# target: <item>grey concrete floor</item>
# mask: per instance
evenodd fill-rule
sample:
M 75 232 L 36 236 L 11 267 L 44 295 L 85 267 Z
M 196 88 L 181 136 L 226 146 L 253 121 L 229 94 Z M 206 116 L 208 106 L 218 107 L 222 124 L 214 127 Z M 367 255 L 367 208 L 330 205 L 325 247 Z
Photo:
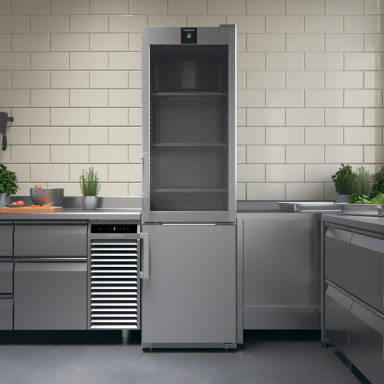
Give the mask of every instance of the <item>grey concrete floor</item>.
M 289 332 L 285 331 L 246 331 L 245 336 L 245 346 L 235 351 L 180 350 L 176 351 L 167 350 L 147 352 L 142 352 L 140 344 L 140 332 L 131 332 L 128 345 L 121 345 L 120 332 L 109 331 L 105 332 L 88 331 L 66 332 L 32 332 L 22 331 L 4 332 L 0 333 L 0 384 L 54 384 L 58 383 L 73 384 L 113 384 L 117 383 L 142 384 L 188 384 L 192 383 L 205 384 L 255 384 L 350 384 L 369 383 L 357 370 L 348 368 L 344 359 L 334 347 L 320 348 L 320 333 L 316 331 Z

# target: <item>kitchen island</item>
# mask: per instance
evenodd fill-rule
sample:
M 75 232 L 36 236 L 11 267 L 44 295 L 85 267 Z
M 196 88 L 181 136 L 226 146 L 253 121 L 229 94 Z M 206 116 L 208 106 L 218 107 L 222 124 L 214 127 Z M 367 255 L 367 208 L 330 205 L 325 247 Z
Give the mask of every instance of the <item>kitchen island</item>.
M 347 216 L 339 214 L 327 214 L 322 216 L 323 251 L 322 256 L 322 340 L 325 347 L 330 340 L 345 356 L 354 365 L 374 384 L 383 383 L 384 379 L 383 347 L 384 343 L 384 217 L 356 216 Z

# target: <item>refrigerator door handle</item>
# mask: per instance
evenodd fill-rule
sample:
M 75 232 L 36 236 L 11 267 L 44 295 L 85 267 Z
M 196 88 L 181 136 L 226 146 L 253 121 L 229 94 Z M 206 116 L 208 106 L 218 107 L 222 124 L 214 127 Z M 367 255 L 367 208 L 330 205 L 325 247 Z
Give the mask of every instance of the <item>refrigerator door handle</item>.
M 141 198 L 149 198 L 149 154 L 150 153 L 146 152 L 140 154 L 140 158 L 142 159 L 142 191 Z
M 140 278 L 143 279 L 148 279 L 149 277 L 149 233 L 141 233 L 139 238 L 143 239 L 143 264 L 142 262 L 143 267 L 141 272 L 140 273 Z

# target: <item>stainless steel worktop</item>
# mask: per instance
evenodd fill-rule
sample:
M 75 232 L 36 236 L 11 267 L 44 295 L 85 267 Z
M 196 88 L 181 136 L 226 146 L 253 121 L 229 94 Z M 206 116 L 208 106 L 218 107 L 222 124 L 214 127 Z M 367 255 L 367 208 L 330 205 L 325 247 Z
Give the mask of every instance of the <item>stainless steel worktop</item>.
M 115 220 L 141 220 L 141 210 L 137 208 L 127 209 L 129 208 L 121 209 L 111 209 L 101 208 L 93 211 L 89 211 L 82 209 L 74 208 L 64 208 L 63 212 L 51 213 L 0 213 L 0 221 L 7 220 Z
M 334 213 L 330 214 L 326 213 L 328 214 L 323 214 L 322 219 L 324 221 L 330 221 L 337 224 L 364 229 L 367 230 L 384 233 L 384 217 L 360 216 L 347 216 L 340 213 Z

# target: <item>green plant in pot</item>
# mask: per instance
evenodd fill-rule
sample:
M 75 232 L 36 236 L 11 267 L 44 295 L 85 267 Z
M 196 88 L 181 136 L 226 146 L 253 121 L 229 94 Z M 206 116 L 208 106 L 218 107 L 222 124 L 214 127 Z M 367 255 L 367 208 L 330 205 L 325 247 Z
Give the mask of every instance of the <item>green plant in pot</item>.
M 4 207 L 8 204 L 10 204 L 10 196 L 16 194 L 20 187 L 16 184 L 18 180 L 15 172 L 9 171 L 5 165 L 0 164 L 0 207 Z
M 99 178 L 97 177 L 97 173 L 92 166 L 87 173 L 83 169 L 83 173 L 80 177 L 80 188 L 83 196 L 82 200 L 83 208 L 87 210 L 94 210 L 97 208 L 98 200 L 98 196 L 97 196 L 101 186 L 99 182 Z
M 370 199 L 374 198 L 379 194 L 384 194 L 384 167 L 372 177 L 373 182 L 371 194 L 369 195 Z
M 342 162 L 341 166 L 336 174 L 331 177 L 335 185 L 335 189 L 338 195 L 335 202 L 347 202 L 352 194 L 354 194 L 368 197 L 371 188 L 370 181 L 369 172 L 362 166 L 358 168 L 354 173 L 350 165 L 344 165 Z
M 336 197 L 336 202 L 344 202 L 348 201 L 349 197 L 353 192 L 354 180 L 355 176 L 351 166 L 349 165 L 345 165 L 342 163 L 338 171 L 332 177 L 335 187 L 335 189 L 338 194 L 337 199 Z

